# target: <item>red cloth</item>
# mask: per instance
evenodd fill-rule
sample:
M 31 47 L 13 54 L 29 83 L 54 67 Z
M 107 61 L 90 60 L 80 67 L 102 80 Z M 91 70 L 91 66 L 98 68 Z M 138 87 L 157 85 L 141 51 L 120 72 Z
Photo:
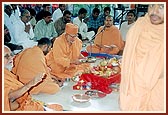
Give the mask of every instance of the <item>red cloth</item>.
M 81 51 L 81 54 L 85 57 L 87 57 L 89 55 L 88 52 L 84 51 Z
M 86 85 L 89 81 L 91 83 L 91 87 L 90 88 L 94 90 L 98 90 L 103 92 L 107 94 L 111 93 L 112 92 L 112 88 L 109 87 L 109 85 L 111 85 L 113 83 L 119 83 L 121 79 L 121 75 L 119 74 L 114 75 L 109 77 L 110 78 L 105 78 L 100 76 L 89 73 L 89 75 L 87 72 L 86 74 L 82 74 L 80 77 L 80 80 L 79 81 L 83 80 L 84 81 L 81 85 L 81 82 L 79 82 L 74 86 L 73 87 L 74 91 L 75 90 L 81 89 L 78 87 Z M 84 87 L 83 89 L 85 90 L 86 88 Z

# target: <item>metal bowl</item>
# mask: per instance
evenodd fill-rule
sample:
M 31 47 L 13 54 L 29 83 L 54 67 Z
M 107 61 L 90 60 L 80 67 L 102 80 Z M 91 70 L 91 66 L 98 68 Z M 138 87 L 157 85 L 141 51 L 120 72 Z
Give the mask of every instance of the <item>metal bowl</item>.
M 88 95 L 84 94 L 76 94 L 72 96 L 73 100 L 77 102 L 84 103 L 82 102 L 87 102 L 91 99 L 90 98 Z

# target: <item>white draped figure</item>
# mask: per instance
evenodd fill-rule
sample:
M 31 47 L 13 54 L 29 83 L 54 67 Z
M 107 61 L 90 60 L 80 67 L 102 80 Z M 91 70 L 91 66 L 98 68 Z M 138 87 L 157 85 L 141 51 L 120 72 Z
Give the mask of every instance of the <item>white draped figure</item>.
M 82 40 L 89 39 L 90 41 L 95 34 L 95 32 L 93 31 L 88 32 L 88 27 L 86 23 L 84 21 L 83 23 L 83 18 L 81 22 L 79 18 L 80 17 L 76 17 L 75 19 L 74 17 L 73 23 L 77 25 L 79 29 L 79 33 L 81 34 L 82 38 Z
M 29 22 L 30 15 L 29 11 L 26 10 L 21 16 L 20 20 L 17 21 L 13 26 L 13 31 L 14 43 L 18 45 L 22 45 L 24 49 L 35 46 L 36 44 L 37 46 L 37 42 L 36 42 L 32 40 L 34 36 L 33 28 L 32 27 L 30 23 Z

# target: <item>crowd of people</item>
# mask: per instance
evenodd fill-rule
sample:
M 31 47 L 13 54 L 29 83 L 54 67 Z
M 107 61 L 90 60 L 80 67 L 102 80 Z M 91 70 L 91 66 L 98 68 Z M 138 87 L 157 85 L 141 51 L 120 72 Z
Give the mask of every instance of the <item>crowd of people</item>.
M 4 9 L 4 79 L 4 98 L 5 96 L 4 105 L 5 111 L 13 111 L 17 110 L 24 111 L 44 111 L 43 107 L 39 102 L 32 101 L 31 94 L 37 94 L 42 93 L 53 94 L 59 92 L 61 87 L 66 79 L 76 75 L 80 72 L 83 72 L 85 68 L 91 65 L 88 63 L 82 63 L 78 60 L 88 58 L 81 55 L 82 46 L 83 42 L 93 40 L 93 44 L 89 44 L 86 48 L 86 52 L 99 53 L 106 53 L 112 55 L 122 55 L 121 78 L 121 82 L 119 103 L 122 111 L 143 111 L 164 110 L 164 91 L 163 93 L 164 85 L 164 39 L 164 4 L 149 4 L 148 11 L 145 16 L 137 19 L 135 12 L 131 9 L 126 16 L 126 21 L 121 24 L 120 28 L 117 28 L 113 23 L 114 18 L 110 15 L 111 9 L 110 7 L 105 7 L 102 14 L 98 8 L 94 8 L 91 14 L 87 17 L 88 12 L 85 8 L 81 8 L 78 12 L 78 16 L 72 20 L 72 13 L 66 8 L 66 4 L 59 4 L 58 8 L 52 12 L 50 11 L 51 5 L 46 3 L 42 5 L 38 4 L 33 7 L 20 8 L 18 4 L 5 4 Z M 62 106 L 58 104 L 57 107 L 61 108 L 62 111 Z M 13 52 L 20 49 L 19 53 Z M 155 58 L 156 52 L 158 56 Z

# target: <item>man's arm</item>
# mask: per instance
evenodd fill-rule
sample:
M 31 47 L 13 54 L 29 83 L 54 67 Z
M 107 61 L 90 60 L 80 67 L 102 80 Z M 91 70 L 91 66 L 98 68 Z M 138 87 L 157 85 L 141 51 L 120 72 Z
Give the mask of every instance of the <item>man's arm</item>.
M 41 82 L 44 81 L 42 80 L 46 78 L 46 74 L 40 74 L 37 76 L 32 80 L 25 85 L 19 89 L 14 91 L 11 91 L 9 94 L 9 99 L 12 103 L 13 102 L 18 98 L 20 97 L 27 92 L 33 87 L 37 85 Z

